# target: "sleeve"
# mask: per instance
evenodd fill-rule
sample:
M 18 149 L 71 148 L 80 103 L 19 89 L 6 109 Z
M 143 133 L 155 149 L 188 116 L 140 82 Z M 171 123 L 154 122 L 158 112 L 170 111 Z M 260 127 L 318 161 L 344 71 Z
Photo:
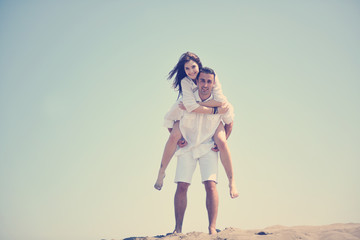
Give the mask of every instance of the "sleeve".
M 183 114 L 183 110 L 182 110 L 178 107 L 179 101 L 177 101 L 166 114 L 164 118 L 164 127 L 169 128 L 173 128 L 173 125 L 176 120 L 180 120 Z
M 235 116 L 233 107 L 229 102 L 229 109 L 224 115 L 223 113 L 222 120 L 223 120 L 225 124 L 229 124 L 234 121 L 234 116 Z
M 187 79 L 183 79 L 180 84 L 181 84 L 183 97 L 183 103 L 187 111 L 187 112 L 191 112 L 200 106 L 196 101 L 194 94 L 192 90 L 192 86 L 191 82 L 186 80 Z
M 213 88 L 212 93 L 214 97 L 214 100 L 220 102 L 224 103 L 227 102 L 227 98 L 223 95 L 221 84 L 219 81 L 217 74 L 215 76 L 215 84 Z
M 164 119 L 164 125 L 162 125 L 166 128 L 173 128 L 174 123 L 175 122 L 170 120 Z

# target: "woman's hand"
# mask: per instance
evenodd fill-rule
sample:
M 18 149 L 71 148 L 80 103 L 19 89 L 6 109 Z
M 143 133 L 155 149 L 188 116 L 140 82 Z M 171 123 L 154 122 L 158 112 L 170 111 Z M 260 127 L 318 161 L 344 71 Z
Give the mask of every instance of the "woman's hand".
M 225 114 L 229 109 L 229 105 L 227 104 L 223 104 L 222 106 L 218 108 L 218 114 Z

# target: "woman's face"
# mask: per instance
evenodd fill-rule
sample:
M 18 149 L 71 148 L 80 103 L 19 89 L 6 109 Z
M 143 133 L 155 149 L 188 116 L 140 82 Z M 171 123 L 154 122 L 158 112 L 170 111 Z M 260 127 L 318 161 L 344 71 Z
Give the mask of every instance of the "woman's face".
M 189 61 L 184 64 L 184 68 L 185 72 L 187 75 L 189 77 L 194 80 L 195 80 L 199 72 L 199 67 L 197 63 L 195 61 L 191 60 Z

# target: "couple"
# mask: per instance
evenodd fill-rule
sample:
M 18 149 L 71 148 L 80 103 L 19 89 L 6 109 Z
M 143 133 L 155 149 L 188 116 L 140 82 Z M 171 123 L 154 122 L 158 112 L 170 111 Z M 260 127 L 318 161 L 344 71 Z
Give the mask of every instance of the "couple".
M 165 118 L 165 122 L 170 131 L 170 136 L 165 148 L 157 180 L 154 187 L 161 191 L 166 168 L 174 154 L 178 157 L 175 181 L 177 184 L 174 203 L 175 207 L 175 216 L 176 224 L 174 233 L 181 233 L 183 221 L 187 203 L 187 191 L 191 181 L 193 173 L 196 167 L 197 161 L 199 162 L 202 180 L 206 191 L 206 204 L 209 220 L 209 234 L 216 234 L 216 221 L 218 209 L 218 193 L 216 188 L 218 168 L 218 152 L 220 149 L 220 156 L 229 180 L 230 196 L 235 199 L 238 195 L 233 176 L 232 164 L 230 155 L 226 140 L 229 136 L 231 132 L 233 123 L 233 110 L 230 104 L 225 105 L 220 85 L 217 80 L 215 72 L 209 68 L 203 68 L 199 59 L 194 53 L 184 53 L 175 67 L 169 74 L 169 78 L 176 74 L 174 82 L 174 87 L 179 89 L 179 93 L 182 97 L 182 103 L 174 105 Z M 179 144 L 180 148 L 177 150 L 177 143 L 180 138 Z

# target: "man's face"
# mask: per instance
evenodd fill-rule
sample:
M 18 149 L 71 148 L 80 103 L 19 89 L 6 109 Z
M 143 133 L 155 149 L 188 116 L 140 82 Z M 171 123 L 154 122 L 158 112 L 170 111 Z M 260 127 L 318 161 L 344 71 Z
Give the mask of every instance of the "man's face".
M 205 97 L 209 97 L 211 93 L 214 83 L 215 79 L 213 74 L 209 74 L 201 72 L 198 79 L 198 86 L 200 95 Z

